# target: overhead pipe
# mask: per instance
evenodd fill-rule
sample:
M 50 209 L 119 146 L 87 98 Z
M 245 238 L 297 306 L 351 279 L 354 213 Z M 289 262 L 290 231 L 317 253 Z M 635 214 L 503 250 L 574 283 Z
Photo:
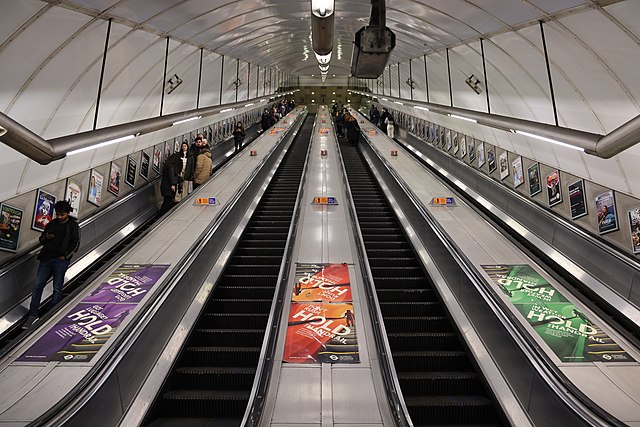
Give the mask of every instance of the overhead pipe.
M 227 112 L 237 108 L 243 108 L 251 104 L 267 101 L 293 93 L 295 90 L 284 93 L 271 95 L 244 101 L 211 107 L 200 108 L 158 117 L 146 119 L 47 140 L 44 139 L 5 114 L 0 112 L 0 141 L 29 158 L 40 164 L 45 165 L 63 158 L 70 152 L 92 147 L 106 142 L 116 140 L 130 136 L 135 137 L 168 128 L 183 120 L 211 116 L 218 113 Z
M 606 159 L 610 158 L 639 143 L 640 139 L 640 114 L 608 134 L 604 135 L 557 126 L 549 124 L 460 108 L 418 101 L 411 101 L 384 95 L 375 95 L 371 93 L 351 90 L 353 92 L 365 96 L 403 104 L 443 115 L 454 116 L 476 122 L 477 124 L 509 132 L 528 133 L 540 137 L 560 142 L 564 144 L 576 147 L 591 155 Z

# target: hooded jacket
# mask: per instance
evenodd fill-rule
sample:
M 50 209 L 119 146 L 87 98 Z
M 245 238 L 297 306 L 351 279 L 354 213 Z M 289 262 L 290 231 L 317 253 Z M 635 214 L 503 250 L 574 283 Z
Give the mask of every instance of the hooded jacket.
M 198 185 L 203 183 L 210 177 L 212 168 L 212 159 L 211 152 L 209 148 L 205 147 L 200 150 L 196 158 L 195 167 L 193 178 L 193 182 Z

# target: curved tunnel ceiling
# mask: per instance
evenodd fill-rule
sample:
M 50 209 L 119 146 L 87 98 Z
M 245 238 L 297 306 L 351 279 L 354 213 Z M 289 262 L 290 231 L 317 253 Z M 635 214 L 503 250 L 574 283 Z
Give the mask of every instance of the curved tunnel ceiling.
M 317 69 L 310 41 L 310 0 L 241 0 L 235 1 L 187 0 L 46 0 L 52 5 L 64 7 L 101 19 L 113 18 L 115 22 L 177 40 L 262 66 L 274 66 L 291 74 L 313 74 Z M 397 46 L 390 59 L 390 63 L 401 62 L 442 48 L 460 45 L 476 39 L 530 25 L 541 19 L 549 20 L 599 6 L 590 0 L 395 0 L 387 2 L 387 24 L 397 35 Z M 336 0 L 335 5 L 335 38 L 331 72 L 348 76 L 354 33 L 368 23 L 371 6 L 370 0 L 346 1 Z

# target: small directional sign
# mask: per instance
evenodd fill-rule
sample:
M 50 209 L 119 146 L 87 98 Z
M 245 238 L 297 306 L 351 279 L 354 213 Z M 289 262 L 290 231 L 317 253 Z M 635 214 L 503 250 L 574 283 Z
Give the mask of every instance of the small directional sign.
M 314 196 L 313 204 L 320 205 L 338 205 L 337 199 L 334 197 L 326 197 L 316 196 L 315 198 Z
M 196 198 L 195 200 L 195 204 L 198 205 L 214 205 L 218 204 L 217 201 L 218 200 L 214 197 L 210 197 L 206 198 L 207 197 L 203 197 L 201 198 Z
M 428 204 L 431 206 L 457 206 L 457 204 L 454 198 L 455 197 L 433 197 L 430 203 Z

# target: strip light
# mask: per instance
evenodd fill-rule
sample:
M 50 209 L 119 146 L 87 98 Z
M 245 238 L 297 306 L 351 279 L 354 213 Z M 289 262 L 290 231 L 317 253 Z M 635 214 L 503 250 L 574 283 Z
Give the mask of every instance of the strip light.
M 219 112 L 222 113 L 229 112 L 234 110 L 234 108 L 226 108 L 228 109 L 224 109 Z
M 431 111 L 427 108 L 422 106 L 416 105 L 415 104 L 414 108 L 426 111 Z
M 568 148 L 584 152 L 583 148 L 579 147 L 566 143 L 549 138 L 529 133 L 524 131 L 516 130 L 511 129 L 511 132 L 517 134 L 530 137 L 536 139 L 537 139 L 558 145 Z
M 125 141 L 135 138 L 135 135 L 128 135 L 123 137 L 108 141 L 87 147 L 82 148 L 65 153 L 68 155 L 72 155 L 92 150 L 109 145 L 114 144 Z
M 244 106 L 245 108 L 248 107 L 255 105 L 253 104 L 255 103 L 251 103 L 247 104 Z
M 477 120 L 470 118 L 465 117 L 456 115 L 454 114 L 446 114 L 450 117 L 458 119 L 475 123 L 477 123 Z
M 194 117 L 193 117 L 181 120 L 173 123 L 172 126 L 175 125 L 177 125 L 195 120 L 201 119 L 203 117 L 201 116 L 196 116 Z
M 403 103 L 398 101 L 394 101 L 395 104 L 404 105 Z

